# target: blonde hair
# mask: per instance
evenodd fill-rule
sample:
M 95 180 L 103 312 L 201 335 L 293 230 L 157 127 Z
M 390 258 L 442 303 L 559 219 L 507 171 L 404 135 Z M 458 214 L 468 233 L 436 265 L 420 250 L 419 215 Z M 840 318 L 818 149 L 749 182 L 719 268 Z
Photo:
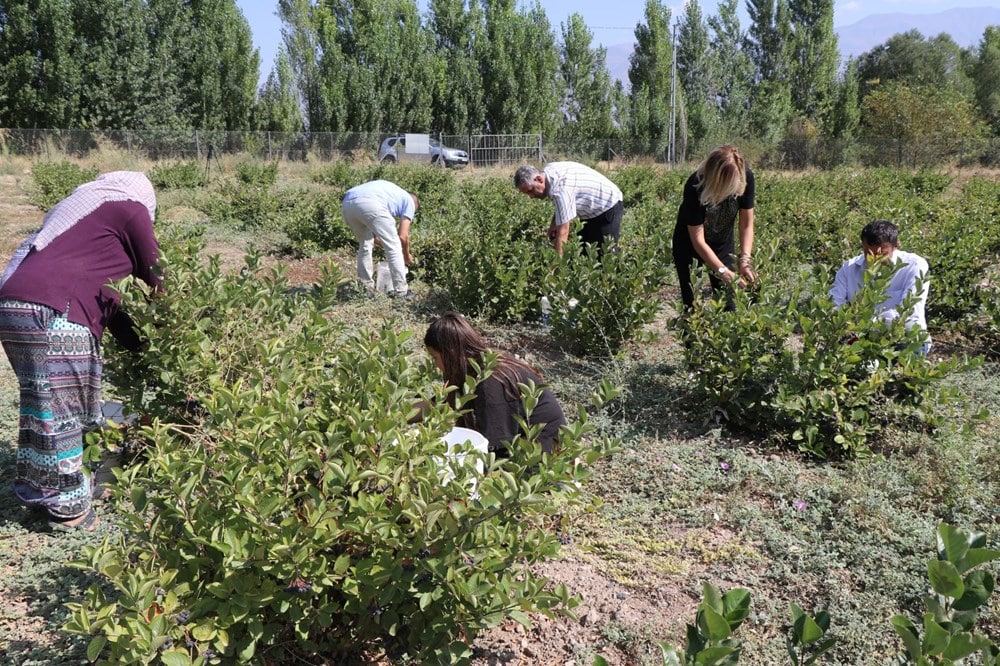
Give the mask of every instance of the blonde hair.
M 716 148 L 708 156 L 697 168 L 696 173 L 697 186 L 700 191 L 700 203 L 705 206 L 715 206 L 732 196 L 741 196 L 746 188 L 746 173 L 744 160 L 738 148 L 731 145 L 724 145 Z

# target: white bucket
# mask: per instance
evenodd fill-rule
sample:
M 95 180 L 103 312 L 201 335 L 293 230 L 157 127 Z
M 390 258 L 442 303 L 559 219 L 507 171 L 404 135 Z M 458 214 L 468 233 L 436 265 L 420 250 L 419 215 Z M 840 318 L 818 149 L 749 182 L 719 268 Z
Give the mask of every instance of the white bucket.
M 455 427 L 442 437 L 448 448 L 446 464 L 441 477 L 442 484 L 450 482 L 454 477 L 454 466 L 465 464 L 466 453 L 462 452 L 456 453 L 454 449 L 464 444 L 470 444 L 475 450 L 484 454 L 488 452 L 488 439 L 477 431 L 461 427 Z M 484 471 L 484 461 L 477 456 L 475 462 L 475 468 L 480 476 Z
M 375 288 L 377 292 L 389 293 L 393 290 L 393 283 L 391 277 L 389 264 L 385 261 L 381 261 L 377 263 L 375 271 Z

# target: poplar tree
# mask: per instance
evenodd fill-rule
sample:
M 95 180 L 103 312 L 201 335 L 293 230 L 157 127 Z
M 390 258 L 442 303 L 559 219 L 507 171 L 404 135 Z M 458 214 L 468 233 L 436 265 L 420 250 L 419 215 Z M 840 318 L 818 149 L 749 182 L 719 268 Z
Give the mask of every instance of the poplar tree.
M 750 127 L 753 134 L 769 143 L 773 143 L 780 139 L 792 114 L 791 72 L 790 68 L 792 39 L 787 0 L 747 0 L 747 8 L 750 19 L 750 25 L 746 35 L 744 48 L 754 67 L 753 86 L 750 91 Z
M 753 64 L 747 54 L 743 51 L 744 37 L 737 14 L 737 0 L 722 0 L 718 6 L 718 14 L 709 18 L 708 23 L 711 30 L 710 49 L 714 62 L 712 68 L 715 75 L 710 96 L 718 106 L 723 134 L 719 138 L 719 142 L 733 142 L 750 134 L 749 119 L 750 94 L 753 78 Z
M 430 33 L 422 28 L 415 2 L 411 0 L 332 0 L 328 4 L 335 21 L 326 28 L 323 39 L 324 57 L 329 50 L 344 68 L 343 91 L 346 103 L 345 129 L 359 131 L 429 131 L 431 123 L 433 92 L 440 73 Z M 332 71 L 328 64 L 324 64 L 324 73 Z M 339 49 L 339 53 L 332 49 L 334 43 Z M 328 38 L 335 35 L 335 43 Z
M 259 76 L 259 55 L 253 44 L 249 25 L 233 0 L 195 0 L 190 2 L 193 56 L 190 70 L 184 84 L 185 103 L 191 114 L 192 125 L 199 129 L 245 130 L 251 128 L 253 108 Z
M 482 78 L 476 58 L 477 49 L 481 43 L 483 27 L 482 11 L 476 2 L 472 2 L 467 8 L 464 0 L 430 0 L 430 28 L 434 35 L 436 51 L 445 71 L 434 91 L 433 112 L 433 124 L 436 129 L 451 134 L 475 132 L 481 131 L 485 120 L 485 107 L 482 89 Z
M 975 57 L 972 67 L 972 77 L 974 85 L 976 103 L 981 113 L 990 126 L 994 135 L 1000 135 L 1000 76 L 1000 26 L 987 26 L 982 38 L 975 52 Z
M 323 22 L 322 14 L 329 13 L 323 7 L 315 8 L 309 0 L 278 0 L 278 15 L 282 23 L 282 36 L 284 48 L 296 83 L 297 93 L 303 110 L 306 128 L 311 131 L 342 130 L 339 120 L 343 114 L 334 114 L 327 108 L 323 77 L 321 73 L 321 59 L 323 55 L 320 45 Z M 337 99 L 343 100 L 342 90 L 338 90 Z M 329 42 L 336 44 L 335 31 Z
M 792 54 L 791 75 L 794 82 L 792 89 L 792 103 L 796 112 L 802 117 L 821 127 L 834 104 L 834 90 L 839 62 L 837 39 L 833 26 L 834 7 L 833 0 L 788 0 L 792 27 Z
M 189 129 L 193 124 L 183 93 L 185 82 L 193 62 L 194 52 L 192 41 L 195 36 L 192 30 L 189 9 L 184 3 L 179 3 L 174 0 L 146 0 L 146 22 L 149 39 L 149 66 L 147 95 L 149 95 L 146 114 L 148 126 L 157 129 Z
M 558 106 L 560 98 L 557 81 L 559 58 L 554 36 L 543 10 L 537 2 L 526 12 L 517 11 L 515 0 L 482 0 L 484 26 L 483 39 L 476 54 L 482 79 L 485 108 L 484 130 L 493 133 L 554 132 L 558 125 Z
M 635 29 L 635 48 L 631 56 L 628 74 L 631 86 L 631 131 L 636 150 L 664 156 L 669 140 L 671 74 L 672 76 L 671 11 L 661 0 L 646 0 L 644 17 L 646 22 L 638 24 Z
M 677 49 L 677 74 L 679 83 L 684 95 L 688 134 L 688 148 L 693 152 L 704 152 L 717 134 L 720 120 L 713 92 L 717 74 L 713 71 L 714 62 L 709 51 L 709 39 L 708 28 L 697 0 L 689 0 L 684 7 L 684 13 L 678 28 Z
M 289 133 L 300 132 L 303 128 L 303 119 L 295 87 L 294 75 L 289 57 L 282 47 L 277 54 L 274 66 L 261 90 L 258 103 L 257 128 L 265 131 Z
M 142 101 L 149 99 L 149 40 L 146 29 L 144 4 L 139 0 L 77 0 L 72 3 L 73 37 L 71 51 L 79 63 L 80 73 L 76 94 L 77 108 L 70 125 L 87 129 L 122 129 L 147 127 L 146 109 Z
M 16 2 L 7 2 L 0 6 L 0 126 L 18 128 L 67 128 L 73 124 L 79 86 L 79 65 L 72 51 L 73 39 L 73 24 L 69 4 L 61 0 L 23 0 Z
M 573 13 L 561 27 L 562 34 L 559 71 L 563 86 L 563 98 L 561 106 L 564 120 L 561 135 L 563 139 L 570 138 L 591 142 L 596 139 L 606 139 L 612 135 L 613 89 L 605 62 L 606 51 L 603 47 L 591 48 L 592 35 L 581 14 Z

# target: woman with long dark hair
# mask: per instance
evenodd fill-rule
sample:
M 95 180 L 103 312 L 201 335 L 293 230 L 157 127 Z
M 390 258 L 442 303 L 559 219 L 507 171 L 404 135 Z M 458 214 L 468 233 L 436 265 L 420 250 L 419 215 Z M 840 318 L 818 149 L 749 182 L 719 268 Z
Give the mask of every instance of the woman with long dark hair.
M 517 419 L 526 417 L 520 384 L 542 384 L 541 373 L 508 352 L 490 349 L 484 337 L 459 313 L 449 311 L 431 323 L 424 337 L 424 343 L 448 385 L 457 387 L 448 398 L 453 407 L 457 404 L 458 395 L 470 374 L 477 379 L 474 398 L 470 404 L 472 409 L 461 414 L 457 425 L 478 431 L 488 439 L 490 449 L 500 455 L 507 455 L 509 443 L 522 432 Z M 566 423 L 562 409 L 551 390 L 544 388 L 537 404 L 528 419 L 528 425 L 544 424 L 539 439 L 544 452 L 554 451 L 560 427 Z M 482 370 L 488 351 L 498 354 L 497 364 L 485 379 L 476 378 L 477 367 Z

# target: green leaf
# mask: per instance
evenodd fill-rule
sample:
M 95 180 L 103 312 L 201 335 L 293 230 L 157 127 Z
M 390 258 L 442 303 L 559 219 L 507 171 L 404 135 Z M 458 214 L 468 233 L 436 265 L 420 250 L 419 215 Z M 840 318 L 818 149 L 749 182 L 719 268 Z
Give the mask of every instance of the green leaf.
M 709 647 L 695 655 L 694 663 L 700 666 L 721 666 L 732 663 L 732 657 L 737 650 L 732 647 L 719 646 L 717 647 Z
M 663 666 L 683 666 L 685 656 L 683 650 L 679 651 L 671 645 L 665 642 L 661 642 L 659 645 L 661 652 L 663 662 Z
M 808 614 L 804 614 L 795 620 L 794 629 L 795 634 L 799 641 L 805 645 L 813 643 L 822 638 L 825 632 Z
M 970 655 L 991 645 L 991 641 L 985 637 L 971 634 L 966 632 L 962 632 L 952 636 L 950 641 L 942 655 L 945 659 L 956 660 L 962 659 Z
M 334 566 L 334 573 L 341 575 L 348 571 L 351 563 L 351 556 L 348 554 L 342 554 L 336 559 Z
M 723 615 L 732 627 L 738 626 L 749 614 L 751 596 L 749 590 L 742 588 L 735 588 L 726 593 L 722 598 L 724 612 Z
M 995 560 L 1000 558 L 1000 551 L 991 549 L 981 548 L 971 548 L 967 554 L 964 561 L 965 566 L 963 572 L 973 568 L 983 563 Z
M 530 628 L 532 624 L 530 618 L 526 614 L 519 610 L 514 609 L 516 610 L 512 610 L 508 613 L 509 617 L 513 619 L 526 628 Z
M 917 629 L 910 619 L 902 615 L 896 615 L 891 618 L 891 624 L 903 641 L 904 645 L 911 660 L 914 661 L 921 657 L 922 653 L 921 643 Z
M 721 614 L 724 609 L 722 601 L 722 597 L 718 589 L 706 581 L 707 582 L 703 582 L 703 598 L 702 605 L 712 609 Z
M 107 642 L 107 638 L 104 636 L 98 636 L 93 638 L 88 645 L 86 653 L 89 661 L 96 662 Z
M 956 599 L 961 597 L 964 592 L 964 585 L 962 578 L 954 564 L 952 562 L 943 560 L 932 560 L 928 562 L 928 575 L 932 588 L 939 594 Z
M 928 656 L 937 655 L 943 652 L 948 645 L 951 635 L 947 630 L 935 621 L 932 614 L 929 613 L 924 615 L 924 638 L 922 644 L 923 654 Z
M 959 611 L 973 610 L 984 604 L 991 595 L 994 589 L 994 580 L 991 573 L 984 570 L 974 571 L 966 576 L 964 580 L 965 593 L 953 604 L 953 608 Z
M 178 649 L 172 649 L 162 653 L 160 657 L 165 666 L 191 666 L 192 662 L 188 653 Z
M 724 640 L 730 636 L 731 632 L 731 627 L 724 617 L 709 607 L 703 607 L 698 614 L 698 625 L 703 634 L 708 637 L 709 640 L 718 641 Z
M 957 566 L 962 562 L 969 550 L 971 534 L 965 530 L 941 522 L 938 527 L 938 549 L 939 557 Z

